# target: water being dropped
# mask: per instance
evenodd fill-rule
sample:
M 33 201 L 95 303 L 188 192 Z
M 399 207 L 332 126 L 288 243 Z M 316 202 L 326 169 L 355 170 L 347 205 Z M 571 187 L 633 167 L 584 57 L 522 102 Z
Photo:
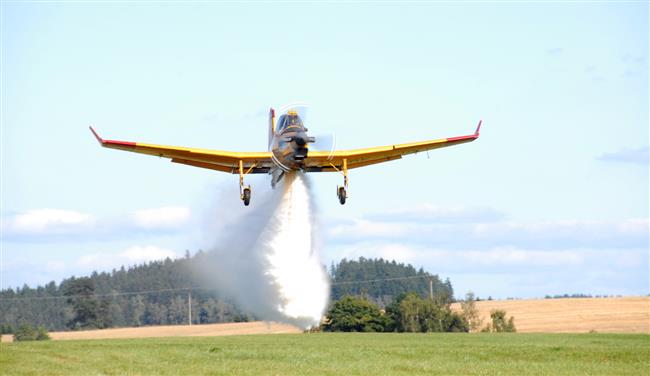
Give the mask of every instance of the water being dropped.
M 306 328 L 318 324 L 325 309 L 329 295 L 329 279 L 319 257 L 318 226 L 307 177 L 299 173 L 292 173 L 287 175 L 274 191 L 256 192 L 250 207 L 245 208 L 237 201 L 238 207 L 220 205 L 220 209 L 230 221 L 209 227 L 218 239 L 215 248 L 208 253 L 207 262 L 200 266 L 200 273 L 219 290 L 234 299 L 246 309 L 263 319 L 290 323 Z M 232 201 L 232 195 L 228 193 L 229 197 L 218 200 L 224 204 L 226 199 Z

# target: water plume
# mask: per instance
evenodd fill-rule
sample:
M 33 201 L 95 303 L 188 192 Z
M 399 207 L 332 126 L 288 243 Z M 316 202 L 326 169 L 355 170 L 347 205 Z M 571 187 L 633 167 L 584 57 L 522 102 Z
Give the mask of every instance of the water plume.
M 275 190 L 263 191 L 256 190 L 249 207 L 244 207 L 232 192 L 222 192 L 228 196 L 219 198 L 217 211 L 208 217 L 209 233 L 217 238 L 215 249 L 209 251 L 205 262 L 199 266 L 201 275 L 222 292 L 234 299 L 244 308 L 262 319 L 290 323 L 305 328 L 318 325 L 329 298 L 329 279 L 319 257 L 318 225 L 308 180 L 302 173 L 290 173 L 277 185 Z

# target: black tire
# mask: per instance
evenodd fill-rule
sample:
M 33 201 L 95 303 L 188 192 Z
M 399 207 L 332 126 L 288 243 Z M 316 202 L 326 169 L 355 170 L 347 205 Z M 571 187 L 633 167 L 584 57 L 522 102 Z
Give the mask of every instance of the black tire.
M 247 206 L 249 205 L 251 197 L 251 193 L 250 189 L 246 188 L 245 188 L 243 192 L 243 197 L 244 205 Z
M 346 191 L 344 187 L 339 187 L 338 194 L 339 201 L 341 205 L 344 205 L 346 201 Z

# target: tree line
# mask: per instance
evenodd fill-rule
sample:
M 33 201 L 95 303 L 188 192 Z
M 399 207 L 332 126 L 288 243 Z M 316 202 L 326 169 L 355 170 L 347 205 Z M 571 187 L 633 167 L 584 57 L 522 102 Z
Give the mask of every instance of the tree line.
M 90 276 L 65 278 L 59 285 L 53 281 L 45 285 L 34 288 L 25 285 L 21 288 L 0 290 L 0 330 L 4 333 L 14 332 L 22 323 L 36 327 L 42 326 L 50 331 L 119 327 L 132 327 L 152 325 L 167 325 L 189 323 L 188 295 L 191 294 L 192 323 L 210 323 L 248 321 L 255 318 L 251 314 L 243 311 L 230 300 L 222 296 L 214 289 L 206 289 L 192 271 L 192 265 L 205 256 L 201 251 L 192 257 L 187 252 L 184 258 L 155 261 L 130 267 L 123 267 L 107 272 L 93 272 Z
M 188 295 L 191 294 L 192 323 L 212 323 L 246 321 L 256 319 L 254 315 L 242 310 L 231 300 L 219 294 L 217 285 L 207 289 L 204 282 L 198 279 L 193 272 L 195 264 L 204 262 L 205 253 L 199 251 L 191 257 L 188 251 L 183 258 L 161 260 L 113 270 L 109 272 L 94 272 L 87 276 L 66 278 L 59 284 L 53 281 L 43 286 L 0 290 L 0 332 L 5 333 L 15 332 L 23 323 L 53 331 L 101 328 L 183 324 L 188 323 Z M 453 289 L 450 280 L 441 281 L 439 277 L 412 266 L 381 259 L 360 258 L 356 260 L 344 259 L 330 267 L 332 285 L 331 296 L 333 301 L 350 294 L 362 296 L 383 308 L 401 294 L 411 290 L 425 297 L 429 292 L 429 280 L 435 296 L 446 301 L 452 301 Z

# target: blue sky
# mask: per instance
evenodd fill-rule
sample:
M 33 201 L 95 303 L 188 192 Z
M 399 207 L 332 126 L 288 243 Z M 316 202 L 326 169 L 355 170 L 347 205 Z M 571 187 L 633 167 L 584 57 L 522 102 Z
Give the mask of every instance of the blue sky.
M 352 171 L 349 203 L 340 206 L 333 191 L 342 178 L 335 174 L 311 174 L 324 239 L 323 262 L 356 257 L 385 257 L 411 263 L 451 279 L 459 296 L 469 289 L 484 297 L 536 297 L 554 293 L 645 294 L 649 292 L 648 234 L 648 3 L 535 4 L 481 3 L 454 5 L 450 3 L 262 4 L 99 3 L 83 4 L 2 2 L 2 79 L 1 150 L 2 287 L 41 283 L 81 274 L 215 246 L 209 223 L 246 209 L 238 201 L 236 176 L 172 164 L 165 160 L 99 148 L 87 128 L 91 123 L 105 138 L 226 150 L 265 151 L 267 108 L 301 100 L 311 105 L 307 125 L 313 134 L 335 134 L 339 150 L 469 134 L 483 118 L 482 136 L 477 142 Z M 249 179 L 256 193 L 270 188 L 267 176 Z

